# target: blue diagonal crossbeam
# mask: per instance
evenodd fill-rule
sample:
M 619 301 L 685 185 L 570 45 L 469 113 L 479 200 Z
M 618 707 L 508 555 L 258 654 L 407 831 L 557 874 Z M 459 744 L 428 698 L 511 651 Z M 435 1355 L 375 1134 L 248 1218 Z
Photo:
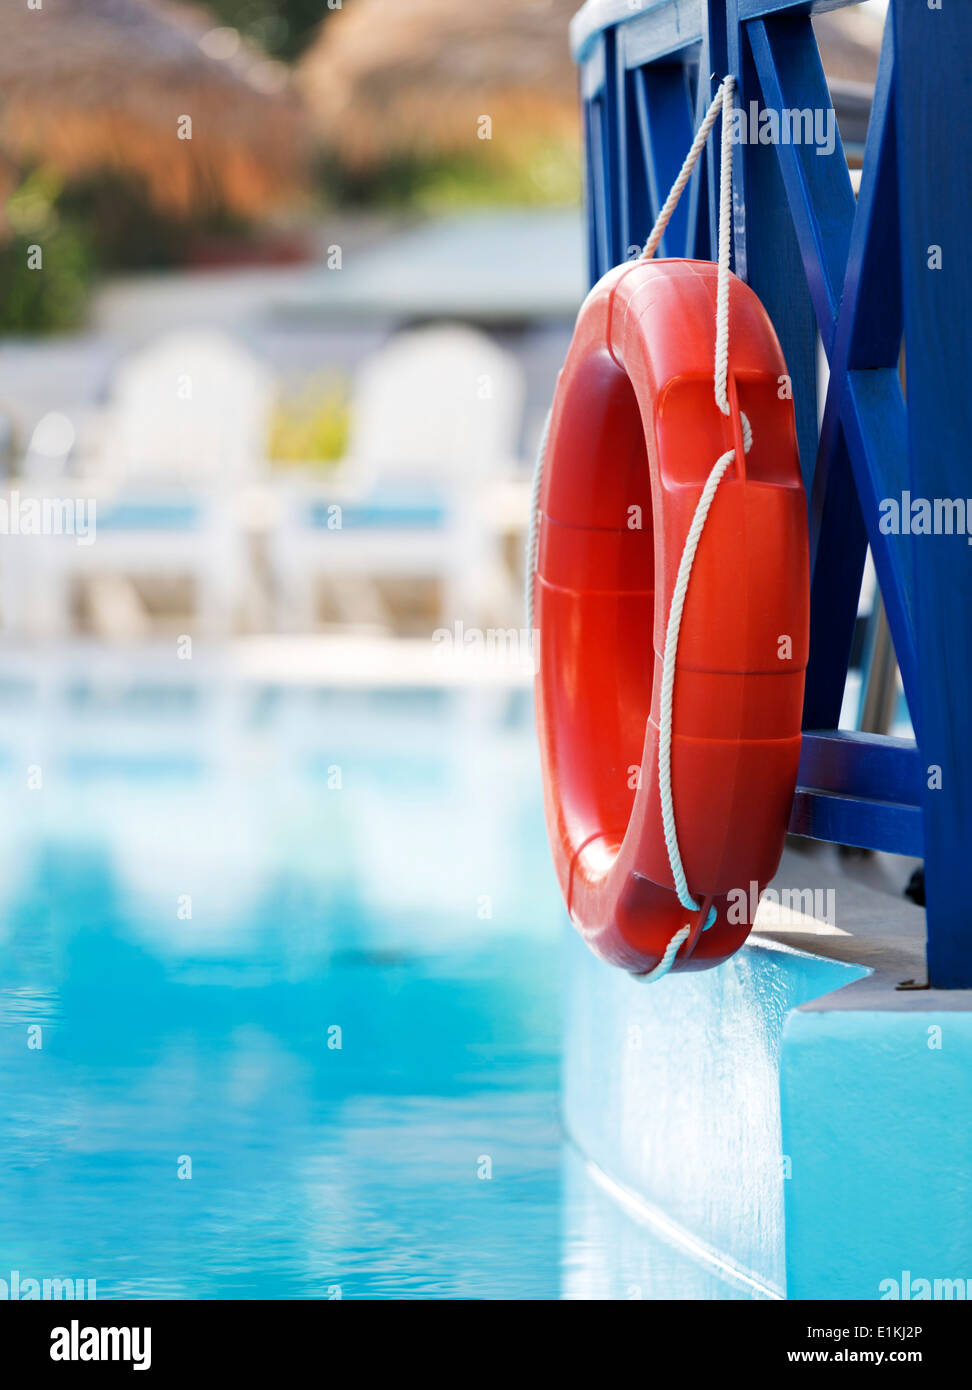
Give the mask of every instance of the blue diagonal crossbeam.
M 891 25 L 887 26 L 876 85 L 858 200 L 854 199 L 849 172 L 839 142 L 833 154 L 822 158 L 810 144 L 777 144 L 779 165 L 814 310 L 831 373 L 811 490 L 812 611 L 826 618 L 829 651 L 811 664 L 808 674 L 806 723 L 810 728 L 836 725 L 847 664 L 833 661 L 835 645 L 848 654 L 857 602 L 856 584 L 869 541 L 912 716 L 918 708 L 913 583 L 905 536 L 884 534 L 878 530 L 880 500 L 897 496 L 908 486 L 907 417 L 898 370 L 901 335 L 900 260 L 894 150 L 894 69 Z M 831 109 L 830 96 L 808 16 L 749 21 L 747 32 L 764 100 L 775 109 Z M 848 465 L 857 497 L 848 497 Z
M 776 147 L 789 205 L 804 264 L 807 282 L 825 351 L 830 359 L 847 266 L 855 211 L 855 200 L 847 164 L 838 137 L 834 153 L 821 158 L 814 144 L 777 141 Z M 809 16 L 750 21 L 747 31 L 764 100 L 768 108 L 833 112 L 831 99 Z

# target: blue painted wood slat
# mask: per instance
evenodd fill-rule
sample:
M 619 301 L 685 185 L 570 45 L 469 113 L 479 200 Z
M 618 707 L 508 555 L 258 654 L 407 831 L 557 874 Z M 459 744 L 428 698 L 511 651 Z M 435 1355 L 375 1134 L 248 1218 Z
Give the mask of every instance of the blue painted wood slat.
M 907 360 L 907 412 L 911 491 L 916 498 L 965 498 L 971 494 L 969 459 L 972 422 L 972 337 L 969 330 L 972 283 L 968 222 L 972 201 L 972 74 L 968 60 L 972 12 L 967 5 L 944 4 L 938 11 L 923 5 L 894 3 L 891 8 L 896 56 L 897 149 L 900 195 L 904 325 Z M 941 769 L 941 787 L 928 775 L 923 788 L 929 976 L 933 986 L 972 987 L 972 908 L 965 873 L 972 841 L 972 550 L 965 535 L 926 535 L 911 537 L 919 682 L 918 713 L 923 764 Z

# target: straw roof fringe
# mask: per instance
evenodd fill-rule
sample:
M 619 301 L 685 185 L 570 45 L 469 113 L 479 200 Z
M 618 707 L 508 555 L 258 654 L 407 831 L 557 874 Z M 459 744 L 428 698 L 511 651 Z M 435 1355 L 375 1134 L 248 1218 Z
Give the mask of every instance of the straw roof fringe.
M 526 132 L 573 136 L 577 129 L 577 75 L 569 53 L 567 29 L 578 0 L 489 0 L 488 5 L 459 0 L 358 0 L 329 17 L 300 65 L 299 82 L 319 137 L 352 166 L 368 167 L 395 153 L 460 152 L 476 148 L 479 117 L 491 117 L 493 139 L 516 142 Z
M 174 214 L 189 214 L 201 204 L 215 202 L 242 215 L 258 215 L 301 185 L 306 144 L 299 105 L 288 85 L 288 70 L 262 56 L 204 10 L 167 0 L 45 0 L 37 11 L 8 1 L 0 9 L 0 151 L 8 163 L 37 160 L 72 178 L 103 169 L 121 169 L 141 176 L 155 206 Z M 179 122 L 185 115 L 192 118 L 192 139 L 179 138 Z

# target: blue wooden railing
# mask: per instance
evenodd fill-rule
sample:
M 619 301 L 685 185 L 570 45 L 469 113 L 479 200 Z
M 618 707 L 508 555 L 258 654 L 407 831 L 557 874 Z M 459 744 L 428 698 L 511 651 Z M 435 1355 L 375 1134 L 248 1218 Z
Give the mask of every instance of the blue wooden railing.
M 804 749 L 790 829 L 817 839 L 925 857 L 929 980 L 935 987 L 972 987 L 972 897 L 964 879 L 972 848 L 972 504 L 966 531 L 953 534 L 886 534 L 880 529 L 882 499 L 972 499 L 972 259 L 968 227 L 972 212 L 971 0 L 891 0 L 856 198 L 839 134 L 829 154 L 818 143 L 738 143 L 734 150 L 734 269 L 758 292 L 776 327 L 791 376 L 811 535 L 811 646 L 804 714 Z M 810 17 L 849 0 L 588 0 L 572 22 L 571 41 L 580 66 L 587 149 L 587 198 L 591 281 L 636 252 L 680 166 L 718 79 L 731 72 L 742 110 L 820 112 L 824 130 L 833 108 Z M 917 742 L 837 730 L 868 545 L 872 552 Z M 660 254 L 714 258 L 717 196 L 715 163 L 707 155 L 671 221 Z M 831 371 L 822 422 L 818 429 L 816 348 L 818 332 Z M 906 392 L 902 387 L 902 344 L 906 345 Z

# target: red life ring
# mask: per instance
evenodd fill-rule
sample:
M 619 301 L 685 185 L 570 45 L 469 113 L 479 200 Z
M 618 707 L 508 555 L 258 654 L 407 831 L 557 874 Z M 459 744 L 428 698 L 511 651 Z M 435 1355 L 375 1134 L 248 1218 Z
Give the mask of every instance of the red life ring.
M 583 304 L 552 406 L 540 494 L 534 609 L 539 648 L 536 700 L 548 833 L 562 891 L 572 920 L 598 955 L 639 975 L 655 971 L 678 930 L 688 928 L 672 968 L 701 969 L 718 965 L 741 946 L 749 932 L 750 884 L 765 886 L 778 867 L 796 781 L 809 624 L 807 516 L 786 367 L 772 326 L 755 293 L 732 276 L 730 300 L 729 418 L 714 403 L 713 366 L 717 266 L 708 262 L 651 260 L 618 267 L 602 278 Z M 682 551 L 703 486 L 718 457 L 735 445 L 735 456 L 715 494 L 691 571 L 678 640 L 671 741 L 671 787 L 684 875 L 699 910 L 690 913 L 679 901 L 663 831 L 658 774 L 659 698 L 666 627 Z M 752 451 L 744 454 L 742 412 L 752 426 Z

